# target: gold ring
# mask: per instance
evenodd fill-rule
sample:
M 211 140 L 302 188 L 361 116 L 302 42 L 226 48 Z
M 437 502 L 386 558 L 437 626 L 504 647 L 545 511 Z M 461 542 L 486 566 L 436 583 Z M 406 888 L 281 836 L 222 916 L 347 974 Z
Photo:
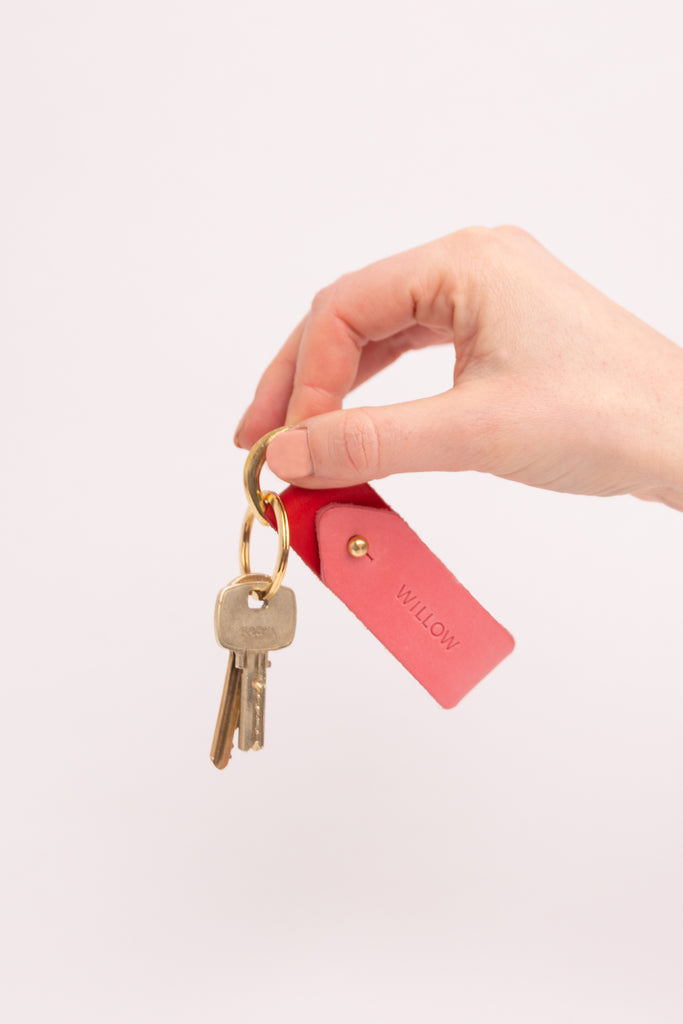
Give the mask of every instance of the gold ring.
M 290 538 L 288 517 L 281 497 L 276 492 L 267 492 L 262 495 L 264 506 L 269 505 L 273 508 L 277 525 L 278 549 L 275 568 L 270 579 L 270 583 L 266 590 L 260 595 L 263 601 L 267 601 L 277 592 L 284 578 L 290 549 Z M 250 559 L 250 539 L 255 513 L 252 509 L 248 508 L 243 521 L 240 546 L 240 560 L 242 574 L 251 574 Z M 265 519 L 266 525 L 270 526 L 269 521 Z
M 270 525 L 266 517 L 265 496 L 260 488 L 260 473 L 265 462 L 267 446 L 274 437 L 291 428 L 287 426 L 282 426 L 271 431 L 260 438 L 250 450 L 245 463 L 244 472 L 244 487 L 249 507 L 262 525 Z

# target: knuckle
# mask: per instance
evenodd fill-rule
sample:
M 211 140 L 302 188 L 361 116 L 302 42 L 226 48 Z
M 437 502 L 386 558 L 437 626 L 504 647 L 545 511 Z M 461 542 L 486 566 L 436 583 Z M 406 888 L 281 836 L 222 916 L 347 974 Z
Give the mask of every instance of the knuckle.
M 495 228 L 473 226 L 463 229 L 458 233 L 465 258 L 464 264 L 469 276 L 469 284 L 474 290 L 472 294 L 490 294 L 492 288 L 497 288 L 501 269 L 509 258 L 509 247 Z
M 478 275 L 483 275 L 486 279 L 499 268 L 505 257 L 506 244 L 504 240 L 495 228 L 475 226 L 462 229 L 462 240 L 470 267 L 475 268 Z
M 537 241 L 528 231 L 517 225 L 507 224 L 503 224 L 494 229 L 497 235 L 506 240 L 521 241 Z
M 319 313 L 329 307 L 331 295 L 332 286 L 328 285 L 317 291 L 314 296 L 311 303 L 311 311 L 315 314 Z
M 334 305 L 335 298 L 339 291 L 341 285 L 347 275 L 346 275 L 323 287 L 316 292 L 311 303 L 311 310 L 314 314 L 318 314 L 322 312 L 329 312 Z
M 378 474 L 380 465 L 380 443 L 377 427 L 371 416 L 364 410 L 351 410 L 344 416 L 342 429 L 339 441 L 340 450 L 338 454 L 343 462 L 357 474 L 371 478 Z
M 458 233 L 466 246 L 471 266 L 476 267 L 479 274 L 483 273 L 490 283 L 495 283 L 502 269 L 527 251 L 527 246 L 539 246 L 538 241 L 526 230 L 516 225 L 504 224 L 492 228 L 475 226 L 463 229 Z
M 483 226 L 476 225 L 463 228 L 457 233 L 463 243 L 475 254 L 481 254 L 496 244 L 497 239 L 495 229 Z

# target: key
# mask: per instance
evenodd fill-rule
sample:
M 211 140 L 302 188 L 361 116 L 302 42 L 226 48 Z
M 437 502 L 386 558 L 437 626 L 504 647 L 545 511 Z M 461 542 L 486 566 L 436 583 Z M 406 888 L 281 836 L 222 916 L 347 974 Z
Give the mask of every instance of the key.
M 257 574 L 251 574 L 236 578 L 218 594 L 215 612 L 215 630 L 218 643 L 234 652 L 236 666 L 240 673 L 239 750 L 262 749 L 264 740 L 266 673 L 269 652 L 289 646 L 293 641 L 296 624 L 296 602 L 294 592 L 282 585 L 269 600 L 254 607 L 249 606 L 249 595 L 260 586 L 263 591 L 270 582 L 270 577 Z
M 238 666 L 234 652 L 231 650 L 228 664 L 219 711 L 214 733 L 210 755 L 211 762 L 219 769 L 224 769 L 230 760 L 234 742 L 234 735 L 238 725 L 240 714 L 240 702 L 242 669 Z M 268 577 L 257 575 L 255 580 L 262 581 L 267 581 Z
M 269 652 L 288 646 L 293 640 L 296 621 L 296 604 L 294 594 L 289 588 L 280 587 L 270 600 L 259 607 L 250 607 L 248 599 L 257 582 L 267 586 L 271 578 L 252 574 L 238 578 L 220 592 L 216 607 L 216 634 L 219 643 L 235 652 L 235 663 L 240 672 L 239 749 L 244 750 L 261 749 L 264 742 L 265 699 L 267 656 Z
M 233 746 L 234 735 L 239 719 L 240 706 L 241 670 L 237 667 L 234 654 L 231 650 L 228 664 L 220 708 L 214 734 L 210 756 L 212 763 L 219 769 L 225 769 L 230 759 Z

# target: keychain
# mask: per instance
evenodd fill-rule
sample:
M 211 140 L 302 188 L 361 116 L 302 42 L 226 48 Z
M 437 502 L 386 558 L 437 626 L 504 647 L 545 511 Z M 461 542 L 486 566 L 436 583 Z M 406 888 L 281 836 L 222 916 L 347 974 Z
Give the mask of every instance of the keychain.
M 290 536 L 287 512 L 279 494 L 261 491 L 259 478 L 268 442 L 280 429 L 265 436 L 249 453 L 244 471 L 245 487 L 249 505 L 242 524 L 240 547 L 241 574 L 219 592 L 215 607 L 214 622 L 216 639 L 221 646 L 230 650 L 228 665 L 210 756 L 213 764 L 220 769 L 225 768 L 231 756 L 235 731 L 239 730 L 239 750 L 259 750 L 263 748 L 266 684 L 266 671 L 270 664 L 268 654 L 292 644 L 296 625 L 296 602 L 293 590 L 282 586 L 290 549 Z M 250 539 L 254 518 L 268 527 L 267 509 L 271 510 L 278 537 L 278 549 L 275 568 L 271 576 L 250 572 Z M 261 604 L 250 605 L 249 596 L 256 598 Z
M 485 610 L 395 511 L 367 484 L 335 489 L 304 489 L 291 485 L 281 494 L 260 491 L 260 475 L 269 441 L 288 427 L 280 427 L 261 438 L 248 454 L 244 471 L 244 484 L 249 506 L 243 523 L 240 550 L 241 574 L 218 594 L 215 623 L 217 641 L 231 652 L 211 755 L 214 765 L 223 769 L 229 760 L 235 730 L 239 725 L 239 749 L 262 749 L 267 653 L 287 646 L 293 641 L 296 619 L 294 592 L 282 586 L 290 545 L 319 577 L 444 708 L 452 708 L 514 648 L 513 636 Z M 249 544 L 254 518 L 278 531 L 278 553 L 273 576 L 250 573 Z M 257 594 L 262 607 L 249 607 L 249 594 Z

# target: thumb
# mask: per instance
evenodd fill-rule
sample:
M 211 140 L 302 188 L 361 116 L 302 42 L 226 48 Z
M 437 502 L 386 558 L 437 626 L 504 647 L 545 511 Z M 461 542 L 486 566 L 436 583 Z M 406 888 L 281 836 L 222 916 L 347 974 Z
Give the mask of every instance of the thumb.
M 480 382 L 467 388 L 463 383 L 445 393 L 401 404 L 336 411 L 316 416 L 277 436 L 270 443 L 267 450 L 267 465 L 278 477 L 304 487 L 321 488 L 348 486 L 398 473 L 419 471 L 483 469 L 486 450 L 491 451 L 484 436 L 487 407 Z

